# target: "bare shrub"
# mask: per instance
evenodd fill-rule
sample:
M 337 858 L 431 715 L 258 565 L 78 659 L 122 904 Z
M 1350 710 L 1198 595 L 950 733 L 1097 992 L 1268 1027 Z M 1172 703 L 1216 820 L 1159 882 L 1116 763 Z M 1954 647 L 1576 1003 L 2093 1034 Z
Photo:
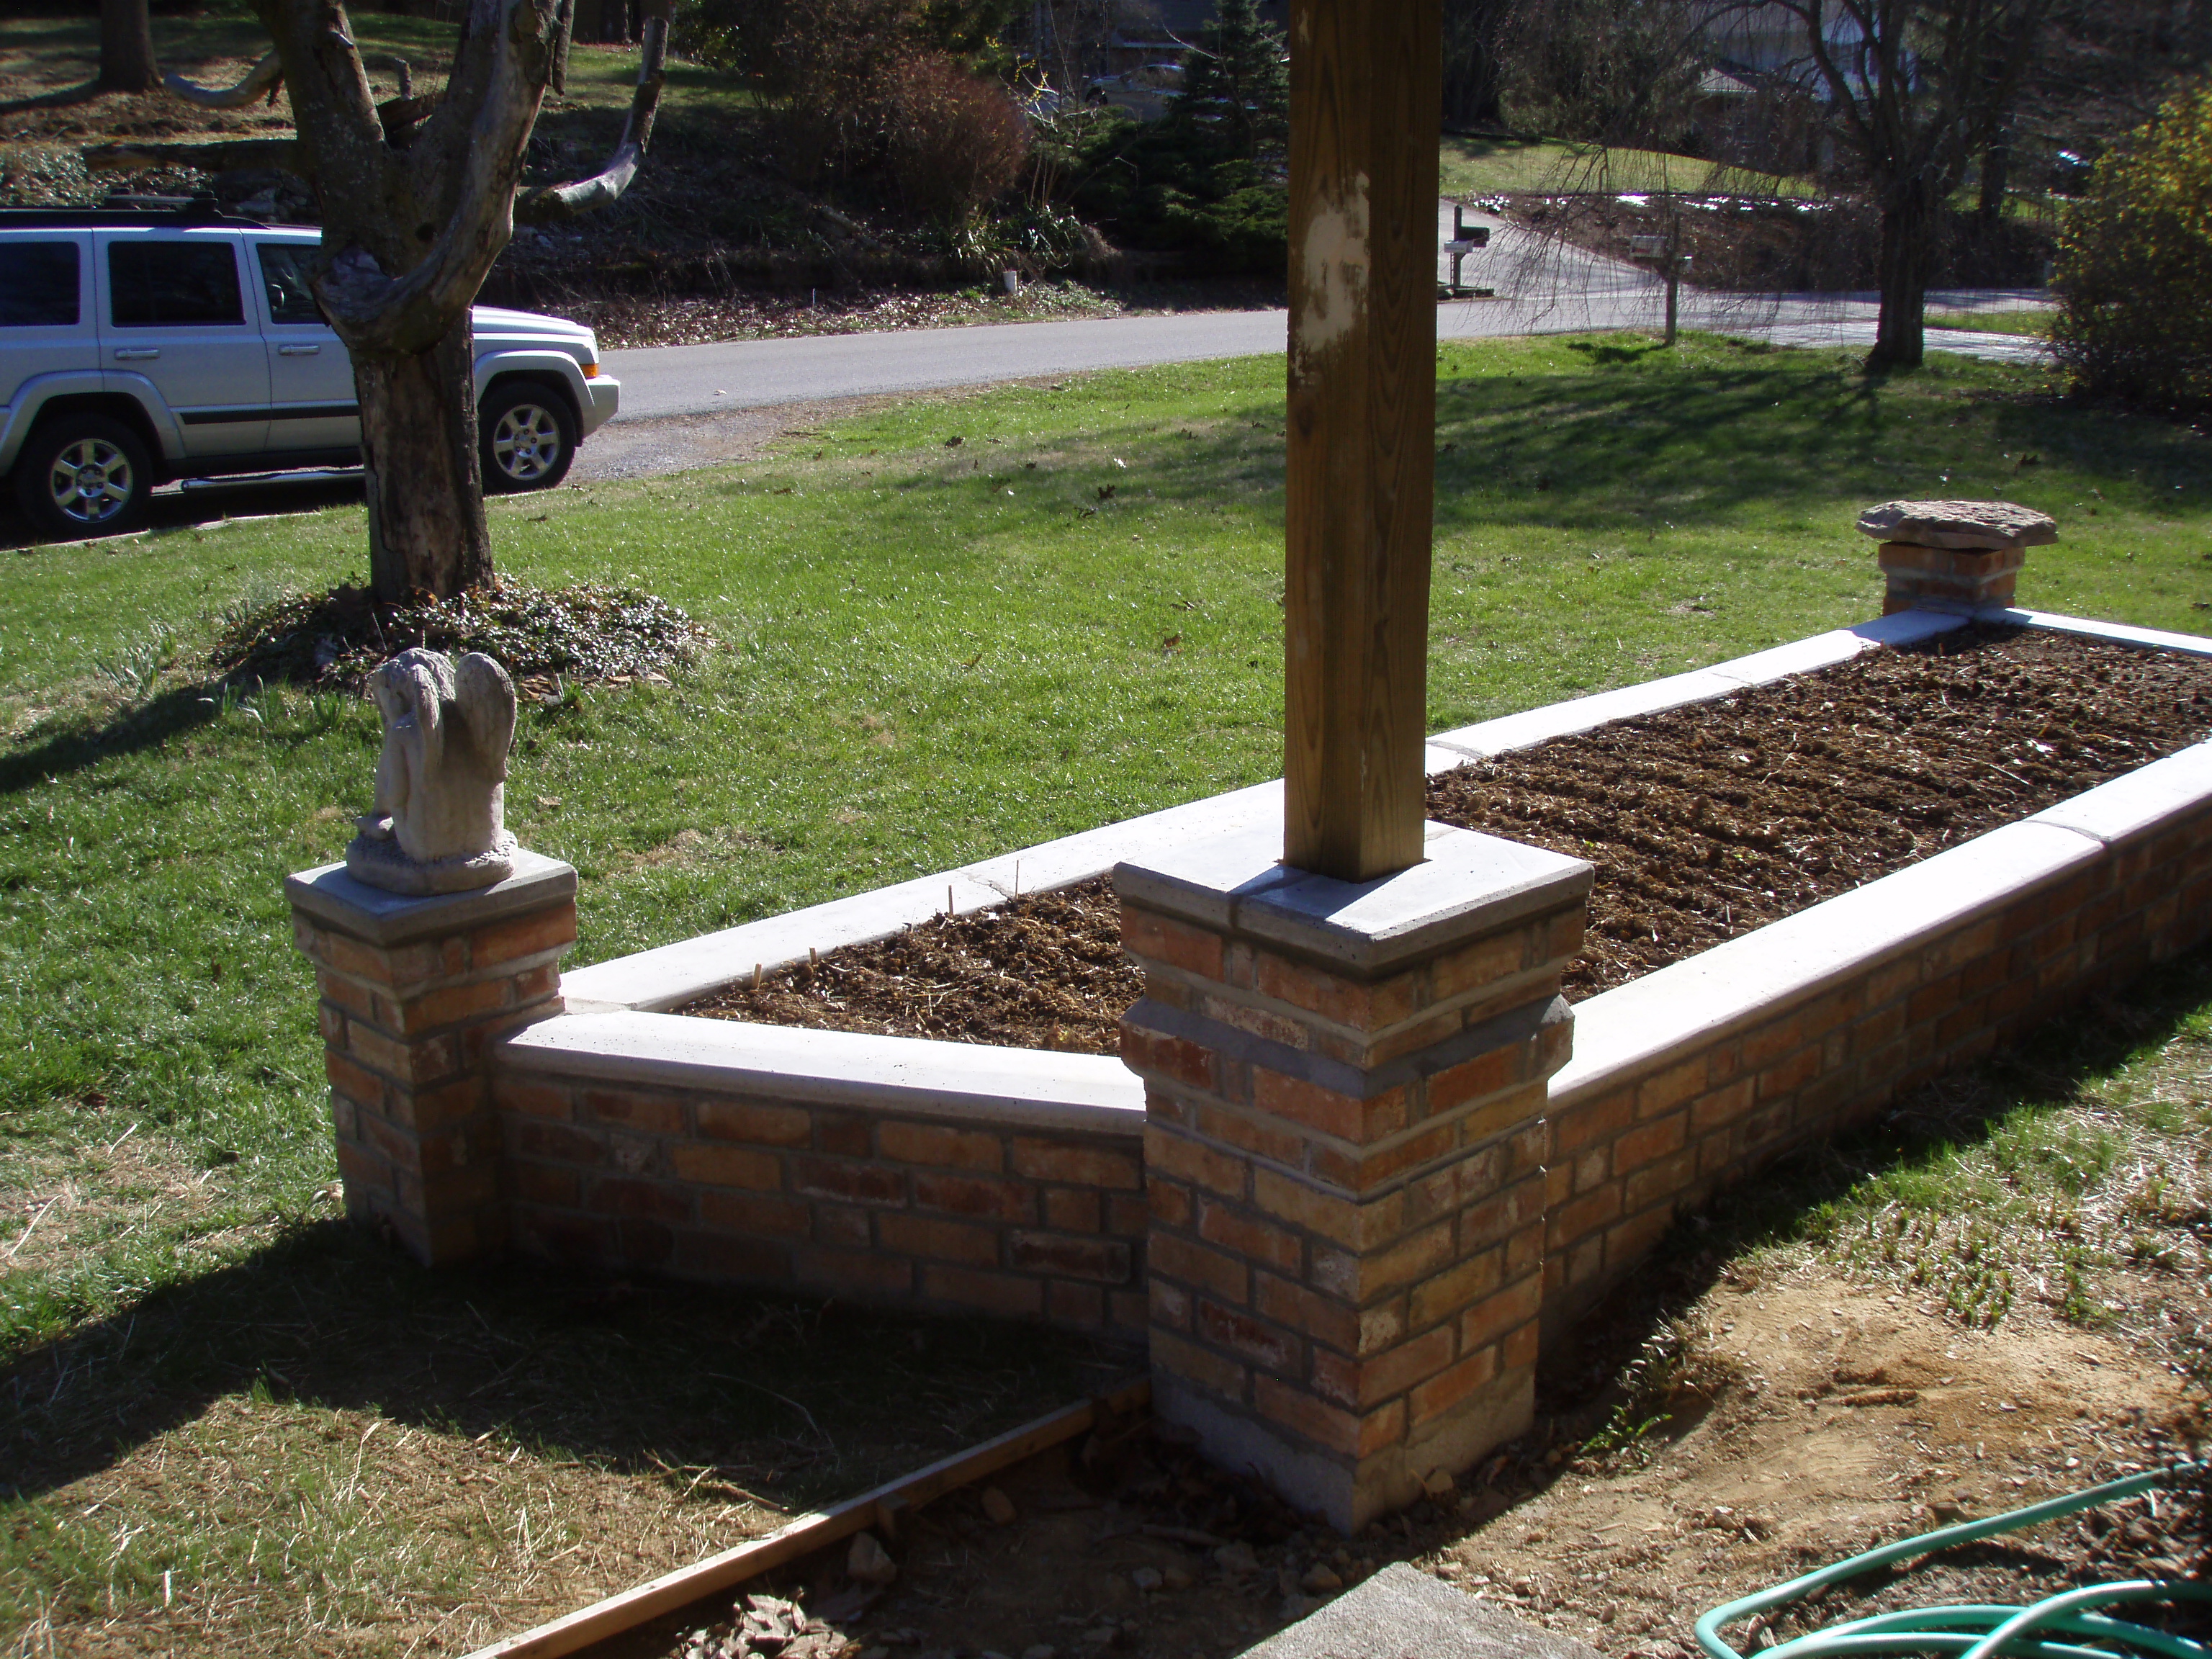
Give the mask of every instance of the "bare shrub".
M 939 53 L 914 53 L 900 62 L 891 78 L 884 135 L 895 178 L 909 204 L 918 210 L 950 222 L 965 222 L 1021 180 L 1031 141 L 1026 118 L 1002 88 Z

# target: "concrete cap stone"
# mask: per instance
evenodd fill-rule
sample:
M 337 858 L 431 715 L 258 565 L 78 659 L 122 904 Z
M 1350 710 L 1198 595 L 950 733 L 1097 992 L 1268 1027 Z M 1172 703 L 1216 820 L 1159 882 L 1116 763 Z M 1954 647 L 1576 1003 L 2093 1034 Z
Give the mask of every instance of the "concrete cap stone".
M 1366 883 L 1351 883 L 1289 867 L 1281 862 L 1281 830 L 1272 825 L 1190 846 L 1140 863 L 1123 862 L 1115 869 L 1115 890 L 1122 899 L 1212 927 L 1249 934 L 1354 974 L 1376 975 L 1585 897 L 1595 873 L 1588 862 L 1485 834 L 1431 822 L 1426 827 L 1424 862 Z
M 1297 1623 L 1244 1650 L 1240 1659 L 1599 1659 L 1595 1650 L 1569 1636 L 1524 1624 L 1462 1591 L 1403 1563 L 1393 1563 Z
M 577 890 L 577 872 L 567 863 L 519 848 L 514 854 L 514 873 L 491 886 L 450 895 L 411 897 L 372 887 L 353 878 L 340 862 L 287 876 L 284 890 L 291 906 L 320 922 L 377 945 L 387 946 L 425 937 L 446 935 L 486 922 L 573 899 Z
M 1895 501 L 1872 507 L 1862 513 L 1856 526 L 1863 533 L 1880 540 L 1945 550 L 1992 550 L 2051 544 L 2058 539 L 2056 520 L 2044 513 L 2012 502 L 1964 501 Z

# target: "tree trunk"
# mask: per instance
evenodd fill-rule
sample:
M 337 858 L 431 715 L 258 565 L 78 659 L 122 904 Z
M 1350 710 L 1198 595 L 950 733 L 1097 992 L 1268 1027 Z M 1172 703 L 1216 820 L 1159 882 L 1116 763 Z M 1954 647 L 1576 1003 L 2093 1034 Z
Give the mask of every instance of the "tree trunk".
M 1876 337 L 1866 367 L 1876 370 L 1918 367 L 1924 356 L 1924 305 L 1927 275 L 1932 261 L 1936 220 L 1935 204 L 1926 186 L 1917 179 L 1891 191 L 1881 213 L 1879 272 L 1881 299 Z
M 481 486 L 471 319 L 467 311 L 432 349 L 418 355 L 379 358 L 356 354 L 355 373 L 362 418 L 369 523 L 371 587 L 380 600 L 400 602 L 419 589 L 443 599 L 493 580 L 493 563 Z
M 1984 155 L 1979 180 L 1978 215 L 1984 222 L 1994 224 L 2001 218 L 2008 180 L 2008 167 L 2011 147 L 2010 133 L 2003 133 L 1992 142 Z
M 106 91 L 149 92 L 161 85 L 151 36 L 148 0 L 101 0 L 99 87 Z

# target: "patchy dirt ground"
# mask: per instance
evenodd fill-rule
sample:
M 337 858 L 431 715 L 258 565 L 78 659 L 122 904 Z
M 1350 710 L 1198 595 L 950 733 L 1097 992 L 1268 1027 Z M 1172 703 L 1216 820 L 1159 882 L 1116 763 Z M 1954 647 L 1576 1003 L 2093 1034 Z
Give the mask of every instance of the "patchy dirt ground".
M 1571 998 L 1611 988 L 1870 881 L 2203 738 L 2212 727 L 2212 663 L 2034 630 L 1976 629 L 1916 648 L 1874 652 L 1824 671 L 1471 763 L 1429 781 L 1430 815 L 1592 860 L 1598 871 L 1587 945 L 1566 978 Z M 856 946 L 689 1006 L 684 1012 L 721 1018 L 1030 1047 L 1114 1052 L 1115 1019 L 1141 992 L 1140 975 L 1116 963 L 1120 927 L 1105 878 L 1075 889 L 957 918 L 938 917 L 887 941 Z
M 1140 1436 L 1093 1468 L 1063 1449 L 999 1480 L 1004 1508 L 984 1488 L 962 1491 L 925 1510 L 900 1550 L 900 1577 L 864 1613 L 830 1620 L 854 1655 L 1128 1655 L 1142 1659 L 1211 1659 L 1236 1653 L 1390 1561 L 1408 1560 L 1528 1620 L 1577 1635 L 1607 1655 L 1667 1659 L 1692 1653 L 1689 1623 L 1704 1608 L 1863 1548 L 2153 1466 L 2181 1450 L 2196 1420 L 2174 1375 L 2126 1343 L 2051 1322 L 1969 1333 L 1930 1307 L 1808 1264 L 1718 1282 L 1656 1334 L 1670 1380 L 1638 1407 L 1674 1418 L 1633 1435 L 1605 1425 L 1622 1401 L 1618 1387 L 1595 1389 L 1475 1471 L 1463 1490 L 1349 1540 L 1311 1526 L 1158 1435 Z M 1820 1623 L 1896 1603 L 2024 1600 L 2090 1579 L 2201 1573 L 2212 1561 L 2203 1490 L 2043 1527 L 2014 1542 L 1965 1548 L 1822 1601 Z M 696 1612 L 598 1650 L 606 1659 L 759 1654 Z M 842 1546 L 797 1571 L 745 1588 L 831 1610 L 853 1593 Z M 1552 1380 L 1552 1400 L 1576 1392 L 1572 1376 Z M 1617 1352 L 1594 1356 L 1607 1376 Z

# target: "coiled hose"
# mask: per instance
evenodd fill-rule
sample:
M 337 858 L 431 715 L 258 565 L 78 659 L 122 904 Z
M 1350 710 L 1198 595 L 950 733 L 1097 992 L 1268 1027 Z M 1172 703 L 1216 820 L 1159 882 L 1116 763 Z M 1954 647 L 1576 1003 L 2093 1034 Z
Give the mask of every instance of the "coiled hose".
M 2196 1581 L 2143 1579 L 2090 1586 L 2048 1597 L 2027 1606 L 1958 1605 L 1907 1609 L 1858 1619 L 1799 1636 L 1760 1651 L 1757 1659 L 1812 1659 L 1812 1656 L 1910 1653 L 1989 1659 L 2002 1653 L 2020 1659 L 2212 1659 L 2212 1646 L 2106 1615 L 2097 1609 L 2135 1601 L 2212 1601 L 2212 1588 Z M 2051 1499 L 1984 1520 L 1961 1523 L 1883 1546 L 1708 1611 L 1695 1621 L 1695 1638 L 1711 1659 L 1746 1659 L 1719 1636 L 1722 1628 L 1808 1595 L 1857 1574 L 1964 1543 L 2014 1531 L 2175 1483 L 2212 1467 L 2203 1462 L 2184 1462 Z

